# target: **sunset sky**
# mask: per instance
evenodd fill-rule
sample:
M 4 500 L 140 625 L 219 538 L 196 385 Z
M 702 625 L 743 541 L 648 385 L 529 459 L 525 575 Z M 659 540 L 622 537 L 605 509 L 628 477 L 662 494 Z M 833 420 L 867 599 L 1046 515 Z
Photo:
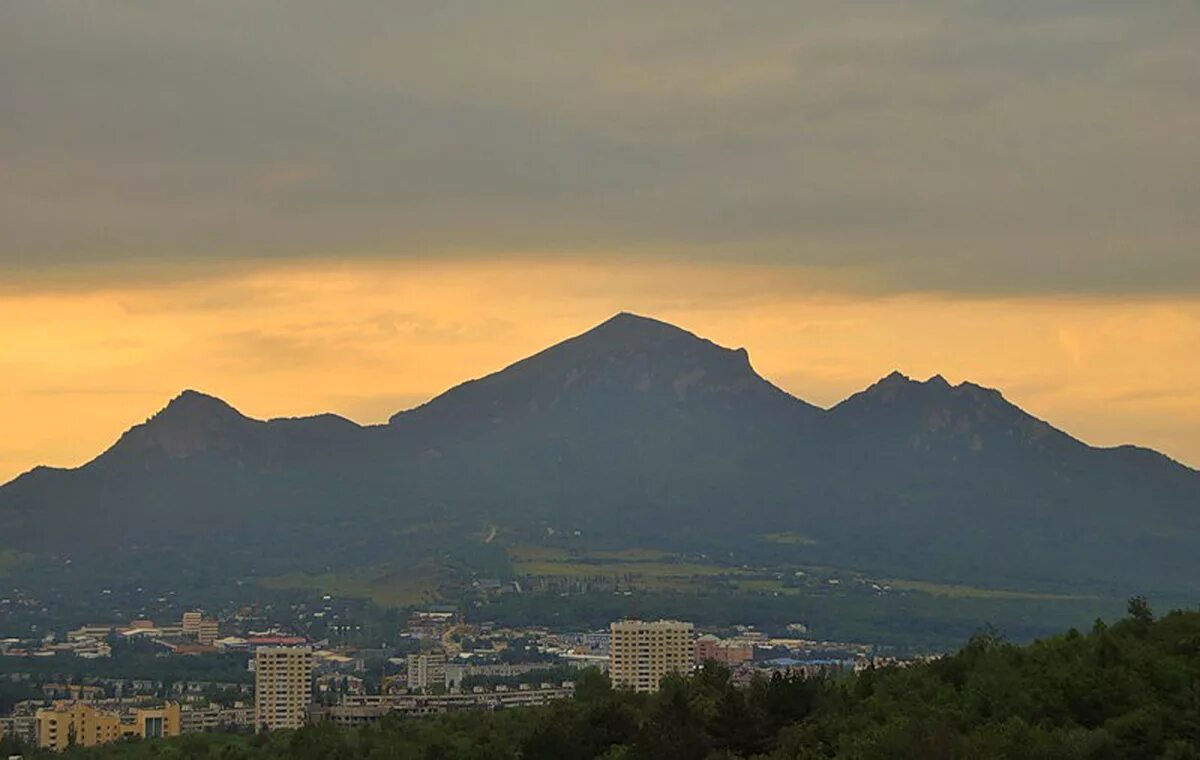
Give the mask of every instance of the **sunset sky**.
M 1025 409 L 1095 445 L 1138 442 L 1200 467 L 1200 3 L 1019 0 L 935 2 L 422 2 L 11 2 L 0 7 L 0 482 L 41 463 L 65 466 L 85 462 L 186 387 L 210 392 L 257 418 L 331 411 L 373 423 L 467 379 L 492 371 L 625 310 L 665 319 L 725 345 L 746 347 L 758 371 L 809 402 L 829 406 L 894 369 L 997 387 Z

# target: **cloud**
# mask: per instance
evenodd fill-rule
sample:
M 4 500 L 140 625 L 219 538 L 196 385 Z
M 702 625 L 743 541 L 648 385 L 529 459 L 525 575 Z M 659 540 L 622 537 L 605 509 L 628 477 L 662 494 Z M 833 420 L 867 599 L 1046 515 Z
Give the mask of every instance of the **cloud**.
M 1200 8 L 1193 3 L 1041 2 L 619 2 L 590 7 L 550 2 L 326 3 L 218 1 L 193 5 L 134 3 L 8 3 L 0 7 L 0 163 L 6 167 L 0 202 L 0 268 L 9 287 L 38 287 L 67 280 L 141 279 L 287 259 L 389 258 L 436 260 L 523 255 L 754 262 L 824 271 L 840 288 L 873 292 L 1024 293 L 1187 293 L 1200 292 L 1200 216 L 1194 212 L 1200 166 Z

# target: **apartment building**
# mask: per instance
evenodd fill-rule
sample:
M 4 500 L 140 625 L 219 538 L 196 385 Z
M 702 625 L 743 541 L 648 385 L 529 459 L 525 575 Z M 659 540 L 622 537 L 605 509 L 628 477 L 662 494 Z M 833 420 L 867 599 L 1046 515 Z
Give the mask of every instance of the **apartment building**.
M 200 644 L 210 647 L 219 637 L 219 622 L 214 619 L 205 617 L 201 611 L 192 611 L 183 613 L 181 624 L 181 631 L 183 636 L 194 639 Z
M 753 660 L 754 646 L 752 642 L 741 640 L 724 640 L 712 635 L 706 635 L 698 638 L 695 643 L 695 660 L 698 665 L 710 661 L 721 663 L 733 668 L 746 662 Z
M 254 726 L 254 707 L 238 703 L 231 707 L 214 704 L 204 706 L 188 705 L 181 712 L 181 729 L 184 734 L 223 730 L 242 730 Z
M 688 673 L 694 667 L 693 627 L 691 623 L 666 620 L 651 621 L 624 620 L 610 624 L 611 635 L 609 674 L 614 686 L 641 692 L 657 691 L 662 678 L 669 673 Z
M 171 703 L 155 708 L 138 708 L 125 715 L 101 709 L 87 702 L 57 702 L 53 707 L 36 711 L 38 748 L 61 752 L 71 746 L 93 747 L 129 737 L 152 739 L 181 735 L 181 712 L 179 704 Z
M 198 634 L 200 625 L 204 618 L 202 611 L 190 611 L 183 613 L 181 621 L 181 629 L 184 636 L 194 637 Z
M 301 727 L 305 724 L 312 694 L 313 652 L 310 646 L 295 647 L 259 647 L 255 653 L 255 702 L 254 723 L 258 731 Z
M 410 690 L 426 690 L 436 687 L 444 687 L 446 683 L 446 657 L 444 652 L 438 651 L 427 651 L 408 655 L 407 660 L 407 685 Z

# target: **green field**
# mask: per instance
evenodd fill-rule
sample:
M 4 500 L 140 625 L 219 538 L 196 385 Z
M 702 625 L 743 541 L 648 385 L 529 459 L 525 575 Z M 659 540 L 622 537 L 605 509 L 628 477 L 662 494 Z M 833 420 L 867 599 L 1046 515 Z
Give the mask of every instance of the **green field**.
M 442 598 L 440 590 L 444 579 L 436 569 L 426 566 L 409 571 L 398 571 L 384 568 L 364 569 L 319 574 L 293 573 L 261 579 L 260 584 L 269 589 L 308 589 L 338 597 L 369 599 L 382 607 L 399 607 L 440 602 Z
M 957 598 L 1000 599 L 1020 599 L 1042 601 L 1074 601 L 1096 599 L 1096 596 L 1057 594 L 982 588 L 964 585 L 942 584 L 917 580 L 895 579 L 888 579 L 879 582 L 895 589 L 905 591 L 915 591 L 935 596 Z
M 805 565 L 799 574 L 796 568 L 751 568 L 710 563 L 660 550 L 641 548 L 618 551 L 579 551 L 559 547 L 522 544 L 510 547 L 509 554 L 515 575 L 528 578 L 582 580 L 613 579 L 624 589 L 651 591 L 701 591 L 718 586 L 729 592 L 790 597 L 855 593 L 917 594 L 938 599 L 965 599 L 1040 602 L 1068 602 L 1097 601 L 1094 596 L 982 587 L 902 578 L 873 579 L 861 572 L 828 566 Z M 810 545 L 813 541 L 797 532 L 763 534 L 764 541 L 792 545 Z M 795 583 L 796 577 L 806 578 L 807 583 Z
M 745 569 L 700 562 L 661 550 L 646 548 L 606 551 L 573 552 L 562 548 L 526 545 L 519 545 L 509 549 L 514 573 L 522 577 L 577 580 L 596 579 L 612 580 L 627 589 L 688 591 L 704 587 L 715 579 L 724 577 L 733 578 L 748 574 Z

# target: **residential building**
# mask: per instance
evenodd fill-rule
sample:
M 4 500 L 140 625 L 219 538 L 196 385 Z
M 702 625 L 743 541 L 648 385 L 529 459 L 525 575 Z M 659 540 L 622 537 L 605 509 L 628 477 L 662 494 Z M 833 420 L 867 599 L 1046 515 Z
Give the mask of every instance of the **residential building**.
M 694 650 L 692 640 L 693 627 L 691 623 L 666 620 L 651 621 L 623 620 L 611 624 L 609 676 L 615 686 L 641 692 L 657 691 L 662 678 L 669 673 L 688 673 L 694 666 Z
M 531 671 L 545 669 L 551 665 L 545 662 L 517 663 L 494 663 L 474 664 L 461 662 L 448 662 L 445 666 L 445 684 L 448 689 L 460 688 L 464 678 L 471 676 L 489 678 L 515 678 Z
M 255 730 L 271 730 L 302 727 L 305 723 L 312 693 L 313 656 L 311 646 L 291 647 L 260 647 L 255 652 Z
M 67 637 L 68 641 L 74 641 L 82 639 L 104 639 L 115 631 L 117 626 L 110 624 L 102 625 L 84 625 L 77 629 L 68 632 Z
M 181 733 L 180 706 L 174 703 L 154 708 L 138 708 L 125 715 L 101 709 L 87 702 L 57 702 L 53 707 L 36 711 L 38 748 L 61 751 L 71 746 L 92 747 L 130 737 L 149 739 L 177 736 Z
M 436 687 L 444 687 L 446 682 L 446 657 L 443 651 L 426 651 L 408 655 L 407 662 L 407 685 L 410 690 L 426 690 Z
M 214 619 L 202 619 L 199 625 L 196 637 L 199 644 L 207 646 L 211 646 L 219 637 L 219 622 Z
M 336 706 L 313 706 L 313 721 L 328 720 L 346 728 L 352 728 L 378 721 L 386 714 L 393 713 L 410 716 L 420 716 L 459 711 L 492 710 L 546 705 L 557 700 L 574 697 L 574 684 L 568 681 L 558 685 L 543 684 L 539 686 L 525 685 L 515 689 L 500 687 L 492 690 L 476 689 L 469 693 L 458 692 L 436 695 L 419 694 L 397 695 L 361 695 L 344 697 Z
M 181 729 L 184 734 L 224 730 L 237 730 L 249 728 L 254 725 L 254 707 L 238 703 L 230 707 L 226 707 L 216 704 L 210 704 L 206 706 L 185 706 L 182 712 Z
M 407 620 L 407 630 L 409 634 L 419 638 L 440 638 L 445 631 L 454 626 L 457 620 L 457 615 L 454 611 L 446 610 L 435 610 L 431 611 L 414 611 Z
M 37 744 L 39 748 L 60 752 L 71 746 L 91 747 L 119 740 L 121 736 L 120 717 L 115 714 L 100 711 L 86 703 L 68 703 L 64 702 L 37 712 Z
M 198 634 L 201 623 L 203 619 L 203 612 L 198 611 L 183 612 L 181 624 L 182 634 L 185 636 L 194 637 Z
M 219 622 L 211 618 L 206 618 L 202 611 L 192 611 L 183 613 L 181 624 L 182 636 L 193 638 L 200 644 L 208 646 L 213 644 L 219 637 Z
M 721 663 L 733 667 L 752 660 L 754 655 L 754 648 L 753 643 L 741 640 L 724 640 L 712 635 L 706 635 L 698 638 L 695 643 L 695 662 L 699 664 L 710 661 Z
M 135 736 L 145 739 L 151 739 L 177 736 L 181 734 L 181 709 L 179 704 L 169 703 L 162 707 L 154 708 L 140 708 L 134 710 L 132 723 L 133 731 L 127 730 L 130 722 L 123 722 L 123 736 Z
M 0 739 L 7 737 L 14 738 L 25 744 L 33 745 L 37 744 L 37 722 L 35 714 L 14 714 L 10 716 L 0 717 Z

